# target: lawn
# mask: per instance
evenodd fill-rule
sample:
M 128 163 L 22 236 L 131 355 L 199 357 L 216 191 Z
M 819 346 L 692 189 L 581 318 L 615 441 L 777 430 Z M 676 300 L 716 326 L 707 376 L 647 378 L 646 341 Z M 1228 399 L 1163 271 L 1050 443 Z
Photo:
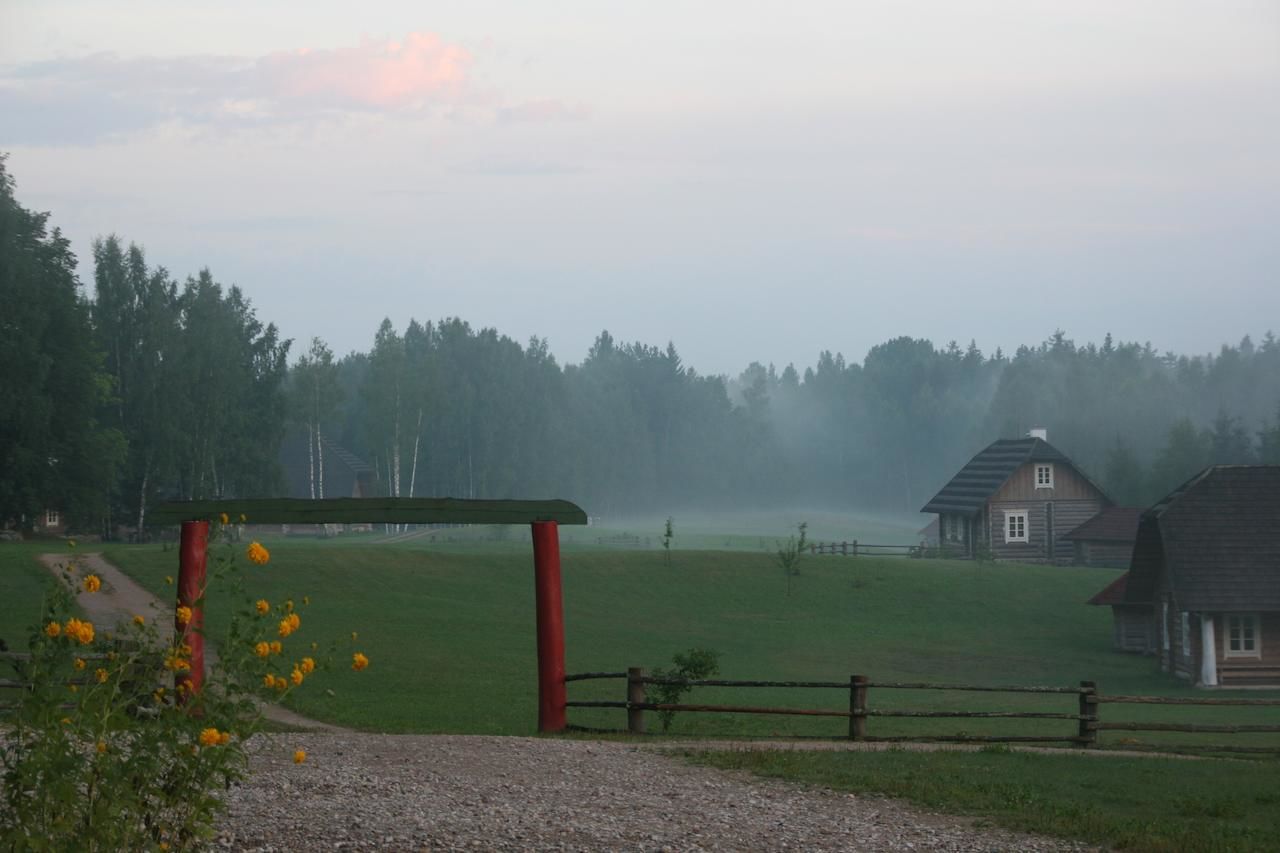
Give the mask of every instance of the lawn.
M 1143 851 L 1267 851 L 1280 850 L 1280 767 L 1277 763 L 1031 754 L 1000 749 L 975 752 L 719 752 L 690 754 L 699 763 L 838 790 L 905 799 L 931 810 L 977 816 L 1011 829 L 1076 839 L 1116 849 Z
M 40 619 L 42 602 L 52 576 L 38 561 L 38 555 L 45 553 L 71 553 L 65 543 L 59 540 L 30 543 L 0 543 L 0 636 L 8 645 L 11 651 L 21 651 L 25 649 L 31 629 Z
M 1082 602 L 1116 575 L 1111 571 L 889 558 L 805 558 L 791 590 L 771 556 L 751 551 L 675 551 L 668 566 L 661 552 L 594 549 L 566 545 L 564 559 L 567 668 L 572 672 L 663 666 L 674 653 L 696 646 L 718 650 L 725 678 L 841 681 L 856 673 L 883 680 L 1069 685 L 1094 679 L 1104 692 L 1186 695 L 1194 692 L 1157 672 L 1149 659 L 1111 652 L 1110 613 Z M 354 629 L 374 664 L 356 680 L 349 672 L 328 674 L 290 701 L 304 714 L 360 728 L 396 731 L 528 734 L 535 726 L 536 698 L 532 561 L 528 544 L 515 537 L 503 542 L 418 540 L 393 547 L 294 539 L 269 541 L 274 558 L 268 567 L 250 569 L 255 594 L 274 600 L 308 594 L 303 639 L 346 637 Z M 871 690 L 870 708 L 1025 710 L 1075 713 L 1075 696 Z M 678 716 L 671 732 L 678 735 L 843 735 L 848 729 L 844 719 L 710 714 Z M 1074 734 L 1073 721 L 972 720 L 874 718 L 868 722 L 870 735 L 981 733 Z M 692 698 L 709 703 L 848 708 L 848 691 L 698 688 Z M 173 595 L 163 578 L 176 572 L 176 552 L 156 546 L 106 548 L 107 557 L 164 597 Z M 1274 708 L 1217 709 L 1107 706 L 1108 719 L 1193 719 L 1245 723 L 1274 721 Z M 620 710 L 570 709 L 571 724 L 619 729 L 625 722 Z M 622 699 L 623 682 L 571 683 L 570 699 Z M 1104 744 L 1186 742 L 1187 736 L 1103 735 Z M 215 589 L 211 595 L 211 632 L 216 635 L 228 608 Z M 1238 735 L 1235 744 L 1271 742 L 1268 735 Z

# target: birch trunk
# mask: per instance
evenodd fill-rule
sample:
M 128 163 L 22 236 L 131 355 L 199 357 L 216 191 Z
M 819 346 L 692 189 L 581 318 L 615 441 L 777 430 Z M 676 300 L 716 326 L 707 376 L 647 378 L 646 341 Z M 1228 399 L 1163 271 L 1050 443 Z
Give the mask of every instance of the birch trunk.
M 313 424 L 309 421 L 307 422 L 308 438 L 309 487 L 310 498 L 315 499 L 316 495 L 315 462 Z
M 324 492 L 324 471 L 323 444 L 321 428 L 319 421 L 317 420 L 315 429 L 316 437 L 316 446 L 318 465 L 318 496 L 322 499 L 325 497 Z
M 150 461 L 148 460 L 144 467 L 144 473 L 140 489 L 139 498 L 139 505 L 137 527 L 137 540 L 141 543 L 145 520 L 146 501 L 147 487 L 149 479 L 149 473 Z
M 417 422 L 415 431 L 412 463 L 408 497 L 415 497 L 416 471 L 418 465 L 420 441 L 423 416 L 423 409 L 420 407 L 418 411 Z

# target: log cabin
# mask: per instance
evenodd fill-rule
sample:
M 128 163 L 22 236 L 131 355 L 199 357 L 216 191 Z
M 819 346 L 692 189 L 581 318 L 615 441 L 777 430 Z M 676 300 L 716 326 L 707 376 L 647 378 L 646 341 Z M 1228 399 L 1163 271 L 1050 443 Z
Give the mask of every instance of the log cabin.
M 1123 600 L 1126 605 L 1149 605 L 1153 614 L 1156 652 L 1163 670 L 1203 687 L 1280 686 L 1280 466 L 1209 466 L 1142 514 Z
M 938 515 L 941 546 L 969 557 L 987 554 L 998 560 L 1037 563 L 1071 564 L 1074 556 L 1073 543 L 1061 540 L 1061 535 L 1076 528 L 1114 502 L 1063 453 L 1048 443 L 1046 430 L 1035 429 L 1026 438 L 997 440 L 972 458 L 920 511 Z
M 1104 509 L 1092 518 L 1062 536 L 1062 540 L 1073 543 L 1073 564 L 1083 566 L 1127 569 L 1131 559 L 1139 521 L 1144 509 L 1140 507 L 1111 506 Z

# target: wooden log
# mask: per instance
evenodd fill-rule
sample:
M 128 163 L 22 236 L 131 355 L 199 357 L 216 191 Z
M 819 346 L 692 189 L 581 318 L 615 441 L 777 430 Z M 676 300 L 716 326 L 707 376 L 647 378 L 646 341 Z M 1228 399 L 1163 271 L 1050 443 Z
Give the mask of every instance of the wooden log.
M 1164 731 L 1198 733 L 1280 733 L 1280 725 L 1232 725 L 1143 722 L 1099 722 L 1092 725 L 1098 730 L 1137 731 Z
M 1078 742 L 1079 738 L 1075 736 L 1052 735 L 1048 736 L 980 736 L 958 735 L 954 736 L 938 735 L 936 736 L 904 736 L 872 737 L 866 738 L 867 742 L 899 743 L 912 742 L 927 743 L 934 742 L 957 743 L 1007 743 Z
M 628 731 L 632 734 L 641 735 L 645 734 L 646 728 L 642 705 L 646 704 L 647 697 L 645 684 L 643 680 L 645 673 L 643 668 L 634 667 L 627 670 L 627 692 L 626 696 L 628 712 Z
M 867 710 L 864 715 L 871 716 L 911 718 L 1007 718 L 1052 719 L 1092 721 L 1094 717 L 1075 714 L 1046 712 L 997 712 L 975 711 L 919 711 L 897 710 Z
M 564 679 L 565 683 L 575 681 L 595 679 L 604 679 L 627 678 L 628 672 L 586 672 L 566 675 Z
M 849 717 L 852 713 L 842 710 L 808 709 L 723 705 L 696 705 L 657 703 L 645 703 L 638 706 L 645 710 L 689 712 L 739 713 L 808 716 Z
M 689 686 L 752 687 L 784 687 L 807 688 L 829 688 L 848 689 L 848 682 L 770 681 L 757 681 L 710 679 L 689 680 L 669 678 L 646 677 L 641 680 L 646 684 L 675 684 Z
M 224 512 L 235 520 L 244 514 L 249 524 L 311 524 L 353 522 L 386 523 L 504 524 L 524 524 L 553 521 L 559 524 L 587 525 L 586 513 L 571 502 L 562 500 L 480 500 L 449 498 L 379 498 L 288 499 L 231 499 L 162 503 L 150 509 L 147 520 L 158 525 L 179 523 L 183 521 L 214 519 Z
M 869 682 L 868 687 L 896 689 L 951 690 L 982 692 L 1038 693 L 1045 694 L 1077 694 L 1081 692 L 1081 688 L 1074 687 L 1008 686 L 995 686 L 952 684 L 943 684 L 919 682 Z
M 1167 704 L 1171 705 L 1270 706 L 1280 706 L 1280 699 L 1209 698 L 1183 697 L 1133 696 L 1098 694 L 1096 698 L 1099 703 Z
M 849 732 L 852 740 L 862 740 L 866 738 L 867 692 L 868 677 L 860 675 L 851 675 L 850 680 L 850 719 Z
M 629 703 L 625 701 L 593 700 L 566 701 L 566 707 L 599 708 L 616 708 L 625 709 L 629 707 Z

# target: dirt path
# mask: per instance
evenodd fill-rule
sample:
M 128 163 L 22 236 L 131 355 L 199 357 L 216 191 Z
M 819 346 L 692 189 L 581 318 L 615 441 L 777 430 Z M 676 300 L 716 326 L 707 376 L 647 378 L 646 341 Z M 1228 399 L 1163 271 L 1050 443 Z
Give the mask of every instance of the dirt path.
M 98 575 L 102 582 L 102 589 L 96 593 L 79 592 L 76 601 L 91 621 L 101 629 L 130 622 L 135 615 L 141 615 L 158 628 L 162 642 L 170 642 L 173 634 L 172 607 L 161 603 L 158 599 L 116 567 L 107 562 L 100 553 L 83 553 L 76 556 L 86 570 Z M 326 732 L 346 732 L 344 728 L 310 719 L 278 705 L 263 703 L 262 708 L 264 716 L 273 723 L 306 730 Z M 59 574 L 69 558 L 63 554 L 45 554 L 40 557 L 41 562 L 54 574 Z M 211 666 L 217 662 L 216 650 L 209 644 L 205 649 L 206 666 Z

